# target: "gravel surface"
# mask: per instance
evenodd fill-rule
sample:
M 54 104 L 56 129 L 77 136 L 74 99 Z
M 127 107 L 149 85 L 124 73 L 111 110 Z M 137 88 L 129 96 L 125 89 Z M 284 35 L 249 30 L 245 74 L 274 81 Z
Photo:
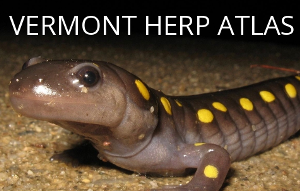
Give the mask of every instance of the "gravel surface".
M 266 64 L 299 69 L 300 47 L 256 42 L 243 42 L 202 39 L 138 37 L 112 37 L 106 36 L 101 38 L 81 37 L 24 37 L 26 36 L 12 37 L 2 34 L 0 38 L 0 108 L 1 121 L 0 126 L 0 190 L 142 190 L 159 187 L 166 184 L 186 184 L 193 176 L 168 178 L 143 176 L 136 173 L 129 172 L 106 164 L 102 165 L 86 165 L 75 167 L 68 164 L 48 160 L 53 154 L 72 147 L 83 139 L 82 138 L 50 123 L 27 118 L 20 116 L 12 110 L 8 97 L 8 84 L 13 75 L 20 70 L 23 63 L 31 57 L 40 56 L 51 59 L 66 59 L 73 58 L 102 60 L 114 63 L 126 69 L 140 77 L 150 86 L 172 95 L 182 95 L 202 93 L 243 86 L 270 78 L 289 75 L 290 74 L 272 70 L 248 67 L 253 64 Z M 262 154 L 254 156 L 244 161 L 233 163 L 222 189 L 226 191 L 235 190 L 270 190 L 275 191 L 298 190 L 300 186 L 300 163 L 299 159 L 300 147 L 299 133 L 284 143 Z

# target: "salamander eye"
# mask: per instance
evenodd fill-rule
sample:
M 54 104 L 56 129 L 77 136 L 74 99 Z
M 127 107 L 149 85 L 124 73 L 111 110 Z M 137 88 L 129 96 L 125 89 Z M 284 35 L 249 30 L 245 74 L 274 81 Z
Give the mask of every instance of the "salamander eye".
M 84 85 L 86 87 L 91 87 L 95 85 L 100 80 L 100 76 L 98 70 L 91 66 L 86 66 L 82 68 L 77 72 L 77 79 L 78 77 L 80 83 Z

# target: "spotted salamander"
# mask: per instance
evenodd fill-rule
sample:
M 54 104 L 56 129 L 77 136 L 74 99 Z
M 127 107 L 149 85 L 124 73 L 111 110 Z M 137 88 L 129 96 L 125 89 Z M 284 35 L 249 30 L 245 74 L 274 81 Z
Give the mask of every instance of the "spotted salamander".
M 145 174 L 153 173 L 163 175 L 183 175 L 187 169 L 196 169 L 194 177 L 188 184 L 180 186 L 166 186 L 163 190 L 219 190 L 223 183 L 230 166 L 231 162 L 244 159 L 259 152 L 264 151 L 282 142 L 298 131 L 300 126 L 300 79 L 298 75 L 273 79 L 245 87 L 205 94 L 188 96 L 170 96 L 149 87 L 138 77 L 119 67 L 110 63 L 100 61 L 80 60 L 44 60 L 40 58 L 32 58 L 24 64 L 21 72 L 17 73 L 11 81 L 9 88 L 10 100 L 15 111 L 25 116 L 51 122 L 80 135 L 90 141 L 99 153 L 98 158 L 112 163 L 125 169 Z

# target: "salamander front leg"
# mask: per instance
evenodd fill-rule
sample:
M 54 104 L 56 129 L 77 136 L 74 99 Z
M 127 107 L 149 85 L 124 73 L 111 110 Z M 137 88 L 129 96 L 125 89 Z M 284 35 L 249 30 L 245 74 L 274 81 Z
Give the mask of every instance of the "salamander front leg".
M 174 187 L 165 187 L 160 190 L 179 191 L 204 191 L 202 190 L 211 191 L 218 191 L 221 187 L 224 181 L 228 171 L 230 167 L 230 157 L 228 152 L 223 148 L 217 145 L 201 143 L 197 143 L 193 145 L 187 145 L 182 148 L 179 152 L 179 156 L 181 164 L 187 168 L 195 168 L 197 169 L 193 178 L 188 184 L 182 186 Z

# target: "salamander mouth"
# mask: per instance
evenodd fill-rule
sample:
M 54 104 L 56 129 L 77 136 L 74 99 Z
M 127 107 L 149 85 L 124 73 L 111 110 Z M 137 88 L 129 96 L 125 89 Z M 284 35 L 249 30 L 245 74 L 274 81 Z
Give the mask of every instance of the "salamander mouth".
M 98 123 L 90 119 L 87 113 L 84 108 L 90 108 L 94 107 L 95 103 L 81 103 L 73 99 L 62 99 L 38 97 L 34 97 L 15 95 L 11 95 L 10 98 L 11 105 L 15 111 L 23 116 L 36 119 L 48 121 L 61 121 L 59 120 L 67 121 L 71 121 L 85 123 L 93 123 L 95 124 Z M 83 109 L 80 110 L 81 105 Z
M 13 95 L 10 95 L 10 100 L 12 104 L 12 105 L 16 105 L 14 103 L 18 102 L 22 102 L 22 103 L 26 102 L 33 103 L 37 102 L 42 103 L 46 106 L 48 105 L 49 107 L 52 103 L 53 106 L 55 103 L 76 104 L 81 103 L 76 99 L 67 98 L 57 97 L 58 98 L 50 97 L 46 97 L 28 96 L 23 96 L 15 94 L 11 94 Z M 93 102 L 89 102 L 85 101 L 84 104 L 88 104 L 93 105 L 95 104 Z
M 47 114 L 47 113 L 50 109 L 55 110 L 56 105 L 57 107 L 58 100 L 52 101 L 54 100 L 37 97 L 22 96 L 17 94 L 12 94 L 11 93 L 10 98 L 11 105 L 16 112 L 21 114 L 21 115 L 32 118 L 37 118 L 41 120 L 44 120 L 48 121 L 48 119 L 52 117 L 48 115 Z M 62 103 L 62 101 L 59 102 Z

